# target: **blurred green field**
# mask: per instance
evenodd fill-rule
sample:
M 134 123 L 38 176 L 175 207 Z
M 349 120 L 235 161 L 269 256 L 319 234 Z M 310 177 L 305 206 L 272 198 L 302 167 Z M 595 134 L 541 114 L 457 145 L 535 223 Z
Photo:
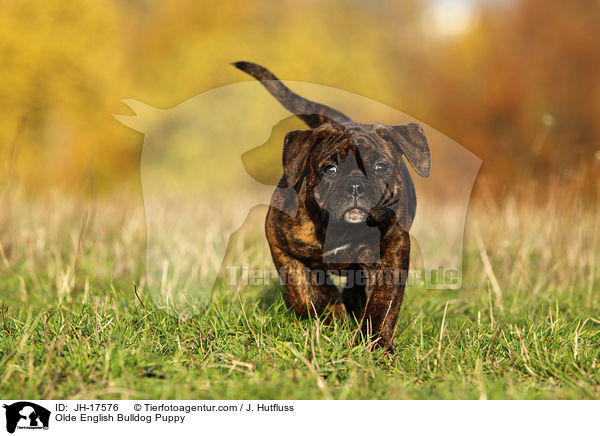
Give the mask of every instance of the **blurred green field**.
M 30 200 L 16 193 L 4 196 L 0 242 L 0 396 L 4 398 L 138 399 L 247 399 L 600 399 L 600 309 L 598 258 L 600 243 L 600 225 L 593 210 L 586 210 L 576 198 L 556 191 L 544 205 L 530 206 L 522 199 L 509 199 L 501 209 L 491 201 L 472 204 L 467 225 L 464 286 L 461 291 L 430 291 L 418 288 L 407 289 L 395 340 L 396 354 L 388 355 L 364 342 L 356 346 L 352 341 L 356 326 L 349 321 L 326 325 L 317 319 L 300 319 L 284 306 L 280 285 L 233 293 L 225 289 L 205 313 L 183 322 L 156 308 L 144 285 L 144 215 L 139 203 L 126 194 L 105 199 L 75 201 L 58 195 Z

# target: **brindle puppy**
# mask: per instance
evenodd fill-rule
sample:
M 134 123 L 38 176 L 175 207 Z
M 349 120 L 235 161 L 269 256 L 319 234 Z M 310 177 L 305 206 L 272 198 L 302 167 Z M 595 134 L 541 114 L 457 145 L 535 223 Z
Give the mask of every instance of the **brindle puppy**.
M 362 332 L 383 347 L 391 349 L 394 330 L 403 296 L 406 276 L 409 266 L 410 239 L 408 233 L 416 211 L 415 190 L 407 168 L 402 159 L 402 154 L 420 176 L 428 178 L 430 166 L 430 149 L 422 128 L 416 124 L 390 126 L 379 123 L 365 124 L 352 121 L 342 113 L 331 108 L 305 99 L 292 92 L 264 67 L 246 62 L 236 62 L 235 66 L 256 78 L 286 108 L 306 122 L 313 129 L 288 132 L 284 141 L 282 162 L 284 173 L 273 196 L 266 221 L 266 233 L 274 261 L 284 282 L 286 302 L 300 315 L 306 316 L 311 312 L 329 317 L 341 317 L 348 313 L 360 320 Z M 329 273 L 340 273 L 348 276 L 348 282 L 341 294 L 330 279 Z

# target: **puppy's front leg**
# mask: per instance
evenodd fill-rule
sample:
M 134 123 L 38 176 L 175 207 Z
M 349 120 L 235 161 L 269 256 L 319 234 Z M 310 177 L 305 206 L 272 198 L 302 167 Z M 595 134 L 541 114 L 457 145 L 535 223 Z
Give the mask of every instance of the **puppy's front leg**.
M 271 249 L 275 264 L 284 283 L 284 298 L 287 304 L 291 307 L 300 315 L 306 317 L 310 313 L 316 313 L 318 317 L 327 313 L 327 321 L 344 316 L 346 311 L 337 287 L 331 283 L 329 277 L 325 271 L 314 271 L 297 259 L 290 256 L 274 245 Z
M 393 336 L 401 304 L 403 299 L 404 291 L 409 265 L 410 241 L 409 234 L 398 226 L 393 229 L 389 229 L 385 237 L 381 242 L 382 259 L 380 263 L 364 266 L 369 273 L 366 289 L 367 301 L 361 323 L 361 330 L 369 339 L 377 340 L 377 344 L 387 349 L 392 349 Z

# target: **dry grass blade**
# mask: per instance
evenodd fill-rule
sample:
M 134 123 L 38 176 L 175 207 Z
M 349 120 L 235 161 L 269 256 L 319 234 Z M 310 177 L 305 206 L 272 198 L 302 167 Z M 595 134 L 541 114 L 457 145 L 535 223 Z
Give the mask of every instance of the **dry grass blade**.
M 479 251 L 486 273 L 491 284 L 496 297 L 496 301 L 501 310 L 503 310 L 502 301 L 502 291 L 498 281 L 495 275 L 481 236 L 480 228 L 477 222 L 474 227 L 475 227 L 475 234 Z
M 500 331 L 503 319 L 503 314 L 500 318 L 500 319 L 488 346 L 488 350 L 487 351 L 485 360 L 488 361 L 491 354 L 492 349 L 496 342 Z
M 439 363 L 441 363 L 441 359 L 442 343 L 444 334 L 446 317 L 449 300 L 447 300 L 445 305 L 444 310 L 442 321 L 440 329 L 440 333 L 438 343 L 438 347 L 436 356 L 438 364 Z

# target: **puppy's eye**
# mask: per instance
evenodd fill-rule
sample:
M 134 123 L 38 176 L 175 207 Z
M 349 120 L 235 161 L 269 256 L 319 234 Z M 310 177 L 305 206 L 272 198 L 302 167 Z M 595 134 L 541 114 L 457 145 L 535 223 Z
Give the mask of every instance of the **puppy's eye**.
M 328 176 L 332 176 L 336 174 L 337 172 L 337 168 L 335 165 L 331 164 L 331 165 L 324 166 L 321 170 L 324 175 Z
M 379 162 L 375 164 L 374 168 L 374 172 L 378 175 L 382 175 L 387 174 L 389 170 L 389 166 L 385 163 L 383 162 Z

